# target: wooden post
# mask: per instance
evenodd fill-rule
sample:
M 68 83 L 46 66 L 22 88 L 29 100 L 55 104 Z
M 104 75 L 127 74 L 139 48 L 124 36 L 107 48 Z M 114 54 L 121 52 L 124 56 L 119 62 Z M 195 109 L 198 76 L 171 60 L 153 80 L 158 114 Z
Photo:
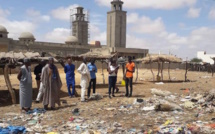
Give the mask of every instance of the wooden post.
M 102 72 L 103 80 L 103 84 L 105 84 L 105 81 L 103 68 L 103 60 L 101 61 L 102 65 Z
M 162 62 L 161 65 L 161 78 L 163 82 L 163 70 L 164 62 Z
M 136 74 L 136 78 L 135 82 L 137 82 L 138 78 L 138 62 L 136 66 L 137 69 Z
M 160 62 L 158 60 L 158 72 L 157 76 L 159 76 L 160 70 Z
M 153 81 L 155 81 L 155 77 L 152 69 L 152 62 L 150 62 L 150 66 L 151 72 L 153 76 Z
M 15 92 L 12 87 L 9 77 L 8 71 L 9 67 L 8 66 L 10 65 L 6 64 L 4 68 L 4 76 L 6 84 L 10 93 L 12 99 L 12 103 L 15 104 L 17 103 Z
M 185 63 L 185 83 L 187 79 L 186 73 L 187 75 L 187 63 Z
M 170 72 L 170 66 L 171 62 L 169 62 L 168 69 L 169 80 L 171 81 Z

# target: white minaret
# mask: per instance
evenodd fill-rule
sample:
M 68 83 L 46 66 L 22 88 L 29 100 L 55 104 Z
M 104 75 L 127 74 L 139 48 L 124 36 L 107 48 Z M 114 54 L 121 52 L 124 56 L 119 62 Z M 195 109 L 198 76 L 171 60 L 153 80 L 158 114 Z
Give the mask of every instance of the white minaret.
M 111 12 L 110 10 L 107 14 L 107 46 L 110 47 L 118 47 L 125 48 L 126 46 L 126 16 L 127 12 L 125 11 L 123 11 L 123 2 L 120 0 L 113 0 L 111 3 Z

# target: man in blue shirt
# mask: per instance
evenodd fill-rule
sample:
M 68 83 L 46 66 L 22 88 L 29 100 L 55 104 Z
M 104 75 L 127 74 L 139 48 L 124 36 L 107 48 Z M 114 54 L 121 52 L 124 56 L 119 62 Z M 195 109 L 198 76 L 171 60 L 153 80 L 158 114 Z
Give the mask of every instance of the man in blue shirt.
M 66 80 L 67 84 L 68 92 L 70 96 L 70 97 L 74 97 L 75 93 L 75 72 L 74 74 L 75 69 L 75 65 L 71 63 L 73 62 L 72 61 L 71 58 L 68 58 L 67 61 L 68 65 L 67 63 L 64 68 L 64 72 L 66 73 Z M 72 87 L 72 94 L 70 88 Z
M 93 82 L 93 94 L 95 94 L 96 90 L 96 78 L 97 68 L 95 64 L 95 60 L 93 58 L 89 64 L 88 63 L 88 68 L 90 72 L 91 80 L 89 84 L 88 91 L 88 99 L 90 97 L 91 89 L 91 85 Z

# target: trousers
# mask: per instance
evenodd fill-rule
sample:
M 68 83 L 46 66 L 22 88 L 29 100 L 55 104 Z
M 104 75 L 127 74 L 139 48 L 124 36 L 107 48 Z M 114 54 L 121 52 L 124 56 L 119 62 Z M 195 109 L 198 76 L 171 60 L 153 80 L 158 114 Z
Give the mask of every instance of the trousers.
M 133 86 L 133 77 L 129 78 L 126 77 L 126 81 L 125 79 L 126 85 L 126 96 L 131 95 L 129 96 L 132 96 Z M 129 93 L 128 85 L 129 86 L 130 84 L 130 95 Z
M 91 86 L 93 82 L 93 94 L 97 93 L 96 92 L 96 77 L 95 79 L 91 79 L 90 83 L 89 81 L 88 93 L 88 97 L 90 97 L 91 90 Z
M 111 88 L 113 90 L 112 93 L 114 95 L 115 88 L 116 84 L 117 76 L 109 76 L 109 95 L 111 95 Z
M 36 101 L 40 101 L 43 95 L 44 87 L 41 81 L 40 84 L 39 91 L 37 96 Z
M 75 95 L 75 80 L 71 80 L 70 82 L 67 82 L 67 87 L 69 96 L 71 96 Z M 71 86 L 72 88 L 72 93 L 71 90 Z

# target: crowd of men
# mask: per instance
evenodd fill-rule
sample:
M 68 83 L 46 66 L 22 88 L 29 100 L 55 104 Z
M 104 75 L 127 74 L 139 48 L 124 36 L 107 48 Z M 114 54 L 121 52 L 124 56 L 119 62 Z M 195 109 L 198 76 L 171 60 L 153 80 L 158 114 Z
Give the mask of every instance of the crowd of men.
M 54 59 L 49 57 L 48 63 L 45 61 L 41 61 L 41 63 L 35 67 L 34 72 L 36 78 L 38 93 L 35 103 L 39 103 L 42 99 L 44 109 L 48 110 L 49 105 L 51 110 L 55 110 L 55 103 L 59 106 L 61 105 L 60 100 L 60 90 L 62 86 L 62 83 L 57 66 L 54 63 Z M 24 59 L 24 64 L 21 68 L 19 73 L 17 77 L 20 82 L 20 91 L 19 89 L 20 103 L 21 111 L 27 111 L 31 109 L 32 103 L 32 87 L 31 64 L 29 59 Z M 90 63 L 87 64 L 86 58 L 83 58 L 83 61 L 77 70 L 77 72 L 81 74 L 80 87 L 81 85 L 81 102 L 86 102 L 87 100 L 85 97 L 85 92 L 87 89 L 87 97 L 89 98 L 91 95 L 91 87 L 93 87 L 93 94 L 97 93 L 96 92 L 96 79 L 97 67 L 93 58 Z M 67 85 L 68 93 L 71 98 L 77 97 L 77 93 L 75 89 L 75 66 L 72 62 L 72 58 L 68 58 L 66 65 L 62 64 L 64 67 L 64 71 L 66 75 L 66 81 Z M 109 98 L 115 97 L 115 91 L 119 66 L 116 60 L 110 59 L 107 70 L 109 75 Z M 124 73 L 124 79 L 126 83 L 126 92 L 125 97 L 132 97 L 132 92 L 133 74 L 135 71 L 135 65 L 130 56 L 126 65 L 125 75 Z M 130 93 L 129 90 L 129 84 L 130 86 Z M 72 92 L 71 90 L 72 87 Z

